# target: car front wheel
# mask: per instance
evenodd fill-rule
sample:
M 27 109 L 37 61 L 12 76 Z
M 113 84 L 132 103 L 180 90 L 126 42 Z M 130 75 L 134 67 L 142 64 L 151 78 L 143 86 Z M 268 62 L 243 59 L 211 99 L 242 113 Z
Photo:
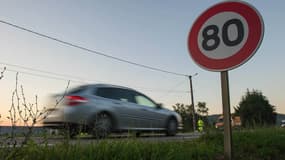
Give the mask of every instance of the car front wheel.
M 166 133 L 167 136 L 175 136 L 177 132 L 177 121 L 175 119 L 171 118 L 168 122 L 167 124 Z

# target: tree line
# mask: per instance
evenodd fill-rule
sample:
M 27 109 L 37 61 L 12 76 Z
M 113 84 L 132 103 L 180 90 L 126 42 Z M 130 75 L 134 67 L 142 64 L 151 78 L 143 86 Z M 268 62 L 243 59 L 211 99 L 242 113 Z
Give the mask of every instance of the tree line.
M 242 123 L 242 127 L 255 127 L 275 125 L 276 123 L 276 107 L 270 104 L 270 103 L 266 96 L 264 96 L 262 92 L 254 89 L 251 92 L 248 88 L 247 90 L 236 107 L 234 107 L 234 111 L 233 116 L 240 116 L 241 121 Z M 181 103 L 177 103 L 172 106 L 175 111 L 181 115 L 184 127 L 184 131 L 189 131 L 193 130 L 193 114 L 192 105 L 186 105 Z M 198 102 L 197 106 L 195 106 L 195 114 L 196 122 L 198 119 L 202 119 L 206 125 L 211 126 L 207 117 L 208 117 L 209 108 L 206 106 L 206 102 Z

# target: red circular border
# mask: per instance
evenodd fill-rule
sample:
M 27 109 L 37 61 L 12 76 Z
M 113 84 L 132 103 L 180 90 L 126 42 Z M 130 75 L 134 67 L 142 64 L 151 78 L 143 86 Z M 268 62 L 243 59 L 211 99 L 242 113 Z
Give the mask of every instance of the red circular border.
M 240 2 L 223 2 L 213 6 L 201 14 L 198 18 L 193 25 L 189 34 L 188 41 L 188 47 L 190 55 L 197 64 L 204 68 L 208 70 L 215 71 L 222 71 L 229 70 L 235 68 L 244 63 L 250 58 L 252 57 L 260 44 L 262 40 L 263 36 L 263 23 L 262 19 L 257 10 L 247 4 Z M 198 38 L 199 30 L 208 19 L 221 12 L 235 12 L 239 14 L 247 20 L 249 32 L 248 33 L 248 38 L 246 42 L 242 48 L 238 52 L 231 56 L 223 59 L 213 59 L 205 56 L 200 50 L 198 44 Z

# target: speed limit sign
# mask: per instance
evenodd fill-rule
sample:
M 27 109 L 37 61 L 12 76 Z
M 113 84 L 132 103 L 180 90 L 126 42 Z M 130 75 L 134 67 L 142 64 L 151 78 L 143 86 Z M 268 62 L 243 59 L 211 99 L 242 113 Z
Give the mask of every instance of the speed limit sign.
M 219 3 L 209 8 L 198 17 L 191 28 L 188 39 L 188 46 L 189 52 L 193 60 L 200 66 L 205 69 L 212 71 L 226 71 L 237 67 L 244 63 L 252 57 L 258 48 L 263 38 L 264 26 L 262 18 L 257 10 L 252 6 L 247 3 L 239 1 L 228 1 Z
M 221 71 L 221 85 L 224 122 L 224 152 L 225 159 L 231 159 L 232 155 L 232 144 L 231 123 L 230 100 L 229 88 L 228 71 L 241 65 L 252 57 L 260 45 L 263 38 L 264 26 L 262 18 L 258 11 L 254 7 L 247 3 L 240 1 L 224 1 L 226 2 L 219 3 L 211 7 L 202 13 L 195 21 L 190 31 L 188 39 L 188 46 L 189 52 L 193 60 L 200 66 L 205 69 L 212 71 Z

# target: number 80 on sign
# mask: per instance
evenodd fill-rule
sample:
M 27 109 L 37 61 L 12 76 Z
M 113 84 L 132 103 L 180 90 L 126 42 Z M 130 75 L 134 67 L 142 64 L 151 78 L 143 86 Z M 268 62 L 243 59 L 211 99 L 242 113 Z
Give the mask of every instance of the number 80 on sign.
M 210 8 L 200 15 L 193 25 L 188 38 L 188 46 L 189 52 L 193 60 L 201 67 L 213 71 L 223 71 L 232 69 L 246 62 L 256 51 L 262 40 L 264 27 L 262 18 L 256 9 L 244 2 L 230 1 L 220 3 Z

